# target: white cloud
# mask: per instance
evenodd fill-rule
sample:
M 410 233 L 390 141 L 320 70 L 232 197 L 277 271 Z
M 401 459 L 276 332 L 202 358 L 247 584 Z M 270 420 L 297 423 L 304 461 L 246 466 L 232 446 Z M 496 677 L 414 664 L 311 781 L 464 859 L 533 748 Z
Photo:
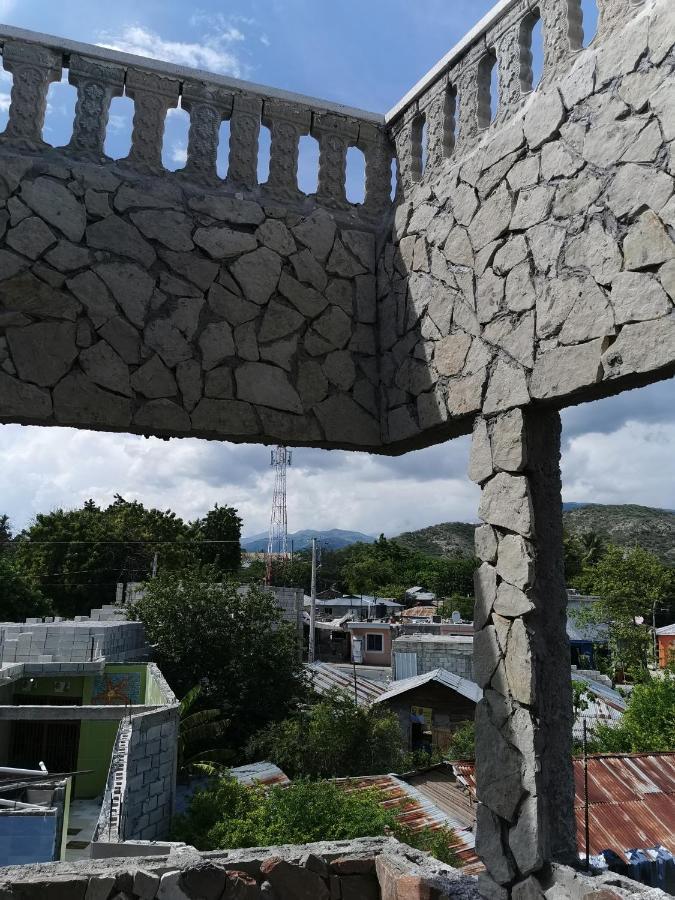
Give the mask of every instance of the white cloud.
M 272 44 L 269 38 L 266 34 L 262 34 L 260 38 L 260 42 L 265 46 L 268 47 Z
M 6 93 L 0 93 L 0 112 L 4 113 L 8 112 L 10 104 L 11 99 L 10 94 Z
M 176 144 L 172 147 L 171 152 L 171 160 L 175 163 L 181 165 L 185 165 L 187 161 L 187 148 L 183 145 Z
M 131 129 L 131 120 L 130 116 L 111 114 L 108 120 L 108 129 L 114 132 L 120 132 L 126 129 Z
M 104 32 L 99 35 L 98 45 L 110 49 L 160 60 L 176 64 L 224 74 L 239 78 L 245 77 L 247 68 L 228 46 L 234 39 L 231 34 L 218 32 L 205 35 L 199 42 L 188 42 L 164 40 L 159 34 L 141 25 L 128 25 L 119 33 Z
M 664 508 L 675 508 L 675 425 L 630 420 L 611 433 L 588 432 L 572 438 L 563 452 L 563 485 L 565 501 L 593 501 L 601 503 L 633 503 Z

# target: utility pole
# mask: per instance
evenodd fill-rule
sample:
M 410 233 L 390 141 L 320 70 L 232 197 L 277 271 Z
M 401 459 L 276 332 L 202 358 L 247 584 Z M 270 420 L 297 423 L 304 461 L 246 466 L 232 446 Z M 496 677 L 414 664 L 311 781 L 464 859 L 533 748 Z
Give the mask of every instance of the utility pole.
M 151 577 L 154 579 L 157 577 L 158 563 L 158 554 L 159 553 L 155 552 L 153 557 Z
M 316 538 L 312 538 L 312 553 L 311 576 L 311 596 L 310 619 L 309 641 L 308 654 L 308 661 L 312 664 L 315 660 L 315 633 L 316 611 Z

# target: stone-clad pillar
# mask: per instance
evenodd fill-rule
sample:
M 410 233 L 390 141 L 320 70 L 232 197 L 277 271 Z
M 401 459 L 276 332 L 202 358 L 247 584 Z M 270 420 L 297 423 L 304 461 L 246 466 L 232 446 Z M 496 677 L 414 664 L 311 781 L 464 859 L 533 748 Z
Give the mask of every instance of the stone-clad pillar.
M 479 513 L 484 523 L 476 532 L 476 552 L 482 563 L 475 578 L 474 649 L 474 677 L 485 691 L 476 713 L 476 770 L 479 805 L 477 817 L 477 849 L 490 875 L 481 879 L 481 891 L 490 898 L 519 897 L 517 885 L 551 861 L 574 862 L 576 853 L 571 753 L 572 707 L 569 649 L 566 634 L 566 595 L 563 564 L 561 485 L 559 464 L 561 427 L 558 413 L 515 409 L 501 415 L 477 419 L 472 442 L 470 477 L 483 487 Z

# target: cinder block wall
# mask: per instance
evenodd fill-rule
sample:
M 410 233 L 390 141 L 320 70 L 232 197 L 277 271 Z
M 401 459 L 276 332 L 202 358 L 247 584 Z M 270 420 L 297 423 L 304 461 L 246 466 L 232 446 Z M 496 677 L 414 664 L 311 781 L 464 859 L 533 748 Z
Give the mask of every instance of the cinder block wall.
M 175 796 L 179 710 L 178 705 L 133 717 L 127 762 L 126 788 L 121 836 L 123 840 L 141 839 L 150 840 L 165 838 L 169 831 Z

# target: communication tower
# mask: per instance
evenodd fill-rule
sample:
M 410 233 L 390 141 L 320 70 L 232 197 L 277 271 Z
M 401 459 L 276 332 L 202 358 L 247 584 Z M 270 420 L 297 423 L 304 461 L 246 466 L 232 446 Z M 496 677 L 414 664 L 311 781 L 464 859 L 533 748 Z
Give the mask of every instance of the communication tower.
M 273 502 L 269 530 L 267 557 L 267 581 L 270 582 L 272 559 L 277 558 L 287 558 L 288 553 L 286 489 L 286 477 L 287 469 L 292 463 L 292 451 L 280 445 L 271 450 L 271 465 L 275 471 Z

